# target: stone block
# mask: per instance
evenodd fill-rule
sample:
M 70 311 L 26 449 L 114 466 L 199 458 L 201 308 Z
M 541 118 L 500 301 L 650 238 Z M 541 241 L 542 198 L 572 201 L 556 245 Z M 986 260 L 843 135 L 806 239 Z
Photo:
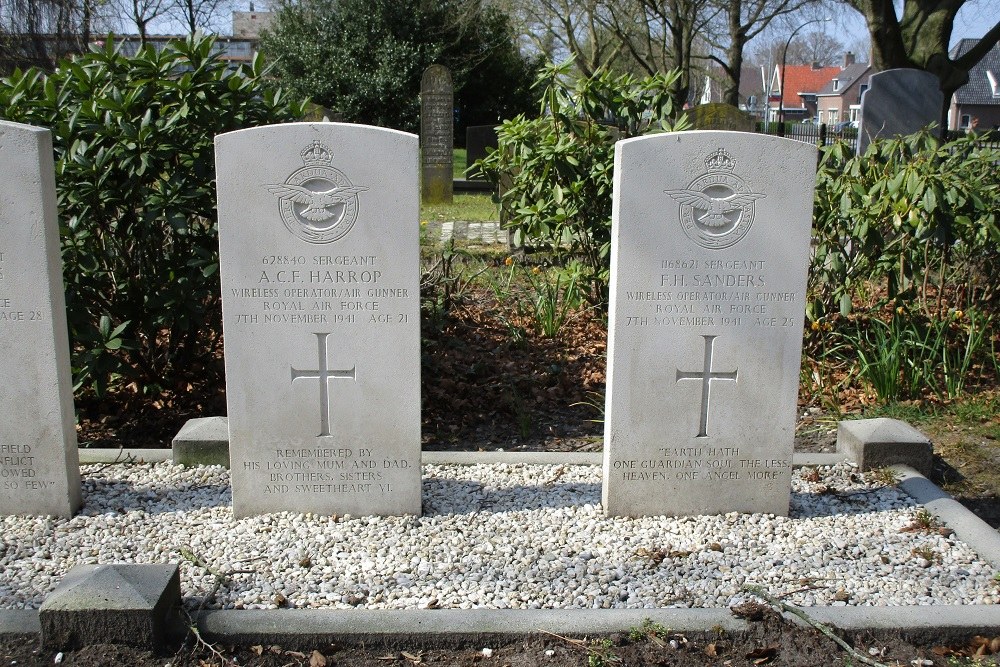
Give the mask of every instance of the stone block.
M 856 462 L 860 469 L 864 471 L 900 464 L 907 465 L 926 475 L 932 471 L 933 452 L 930 440 L 919 431 L 903 421 L 887 418 L 873 418 L 838 422 L 837 450 Z
M 229 468 L 229 433 L 228 418 L 224 416 L 189 419 L 172 440 L 172 457 L 175 464 L 188 466 L 205 465 L 220 465 Z
M 83 565 L 73 568 L 40 607 L 39 614 L 43 647 L 54 650 L 65 650 L 96 643 L 112 643 L 151 648 L 162 645 L 171 625 L 176 619 L 181 602 L 179 569 L 177 564 L 108 564 L 104 565 Z

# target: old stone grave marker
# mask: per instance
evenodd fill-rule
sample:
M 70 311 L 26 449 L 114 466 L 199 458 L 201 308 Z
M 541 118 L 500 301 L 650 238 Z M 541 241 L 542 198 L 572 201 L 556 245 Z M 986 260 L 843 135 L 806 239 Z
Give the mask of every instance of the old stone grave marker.
M 27 514 L 71 516 L 81 505 L 81 493 L 62 270 L 59 241 L 51 134 L 48 130 L 0 120 L 0 350 L 0 467 L 0 515 Z
M 498 139 L 496 126 L 492 125 L 480 125 L 466 127 L 466 140 L 467 166 L 472 167 L 476 161 L 485 159 L 491 151 L 498 148 Z M 470 180 L 485 181 L 487 177 L 478 173 L 472 173 L 465 177 Z
M 746 132 L 754 132 L 756 122 L 750 115 L 731 105 L 722 103 L 709 103 L 696 106 L 688 112 L 693 128 L 704 130 L 726 130 Z
M 872 140 L 914 133 L 933 123 L 940 122 L 943 97 L 937 76 L 925 71 L 912 69 L 894 69 L 872 74 L 869 89 L 862 95 L 860 117 L 858 154 L 863 154 Z
M 424 70 L 421 81 L 421 119 L 420 142 L 422 165 L 422 201 L 426 203 L 449 203 L 453 201 L 453 113 L 453 85 L 450 71 L 446 66 L 434 64 Z
M 395 515 L 421 512 L 417 136 L 368 126 L 327 123 L 297 123 L 235 131 L 216 138 L 220 251 L 233 505 L 236 517 L 283 510 L 331 514 Z
M 607 396 L 606 400 L 603 503 L 608 515 L 691 515 L 739 512 L 788 513 L 816 155 L 816 149 L 802 142 L 762 135 L 721 131 L 692 131 L 626 140 L 616 144 L 615 164 Z

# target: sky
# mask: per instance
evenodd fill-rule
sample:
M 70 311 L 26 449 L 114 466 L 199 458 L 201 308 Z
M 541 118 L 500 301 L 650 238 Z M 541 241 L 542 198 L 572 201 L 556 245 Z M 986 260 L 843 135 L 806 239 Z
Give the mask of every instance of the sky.
M 863 16 L 858 12 L 844 5 L 838 5 L 835 10 L 828 13 L 832 20 L 825 24 L 818 24 L 802 32 L 807 33 L 815 29 L 835 38 L 844 45 L 845 49 L 854 51 L 860 60 L 865 60 L 868 49 L 868 32 Z M 951 39 L 951 47 L 964 38 L 980 38 L 1000 20 L 1000 0 L 968 0 L 958 12 Z M 787 36 L 796 24 L 801 25 L 801 20 L 782 25 L 775 26 L 771 32 L 763 34 L 756 39 L 766 40 Z M 750 43 L 749 51 L 752 52 L 757 40 Z M 901 2 L 897 0 L 897 7 L 901 7 Z
M 967 0 L 958 13 L 952 37 L 952 46 L 960 39 L 967 37 L 980 38 L 994 25 L 1000 21 L 1000 0 Z M 851 49 L 862 40 L 867 38 L 867 30 L 861 14 L 845 6 L 840 9 L 827 31 Z M 183 26 L 169 21 L 157 21 L 150 32 L 160 34 L 177 34 L 184 31 Z M 220 34 L 231 34 L 231 23 L 228 16 L 219 21 L 218 29 Z M 238 11 L 249 11 L 250 0 L 235 0 L 233 7 Z M 257 10 L 267 5 L 266 0 L 255 0 Z

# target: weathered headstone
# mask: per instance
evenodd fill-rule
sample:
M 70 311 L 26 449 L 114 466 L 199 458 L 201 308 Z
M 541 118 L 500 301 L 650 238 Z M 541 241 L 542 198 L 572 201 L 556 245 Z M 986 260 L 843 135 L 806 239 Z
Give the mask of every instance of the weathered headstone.
M 788 514 L 816 156 L 816 149 L 804 143 L 763 135 L 718 131 L 692 131 L 625 140 L 616 144 L 614 190 L 609 366 L 606 405 L 603 503 L 609 515 L 697 515 L 737 511 Z
M 893 69 L 871 75 L 869 89 L 862 94 L 860 116 L 858 153 L 863 154 L 872 140 L 914 133 L 931 124 L 940 122 L 943 99 L 938 77 L 928 72 L 914 69 Z
M 369 126 L 323 123 L 297 123 L 236 131 L 216 137 L 220 253 L 233 504 L 236 517 L 283 510 L 331 514 L 395 515 L 421 512 L 417 136 Z
M 51 134 L 48 130 L 0 120 L 0 350 L 0 515 L 25 514 L 71 516 L 81 505 L 81 492 L 58 227 Z
M 482 125 L 480 126 L 470 126 L 466 128 L 466 148 L 467 164 L 469 168 L 477 161 L 486 158 L 491 150 L 495 150 L 498 146 L 498 139 L 495 125 Z M 486 180 L 485 176 L 475 173 L 467 175 L 468 180 Z
M 710 103 L 696 106 L 687 113 L 694 129 L 707 130 L 726 130 L 748 132 L 753 132 L 755 128 L 755 121 L 750 115 L 731 105 L 723 103 Z
M 420 142 L 422 165 L 422 201 L 426 203 L 449 203 L 453 201 L 453 124 L 454 120 L 452 79 L 449 69 L 442 65 L 432 65 L 424 71 L 421 81 L 421 119 Z

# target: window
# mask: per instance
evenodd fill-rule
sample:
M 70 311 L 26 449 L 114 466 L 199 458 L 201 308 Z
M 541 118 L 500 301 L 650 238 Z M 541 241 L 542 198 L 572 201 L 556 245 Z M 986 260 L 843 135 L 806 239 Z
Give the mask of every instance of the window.
M 997 78 L 991 70 L 987 70 L 986 74 L 991 87 L 993 97 L 1000 97 L 1000 86 L 998 86 L 998 82 Z
M 962 114 L 961 117 L 959 129 L 966 129 L 970 127 L 971 123 L 971 116 L 968 114 Z
M 832 81 L 833 87 L 833 91 L 839 91 L 840 87 L 840 83 L 839 79 L 833 79 Z
M 839 109 L 832 108 L 827 110 L 827 124 L 833 125 L 839 122 Z

